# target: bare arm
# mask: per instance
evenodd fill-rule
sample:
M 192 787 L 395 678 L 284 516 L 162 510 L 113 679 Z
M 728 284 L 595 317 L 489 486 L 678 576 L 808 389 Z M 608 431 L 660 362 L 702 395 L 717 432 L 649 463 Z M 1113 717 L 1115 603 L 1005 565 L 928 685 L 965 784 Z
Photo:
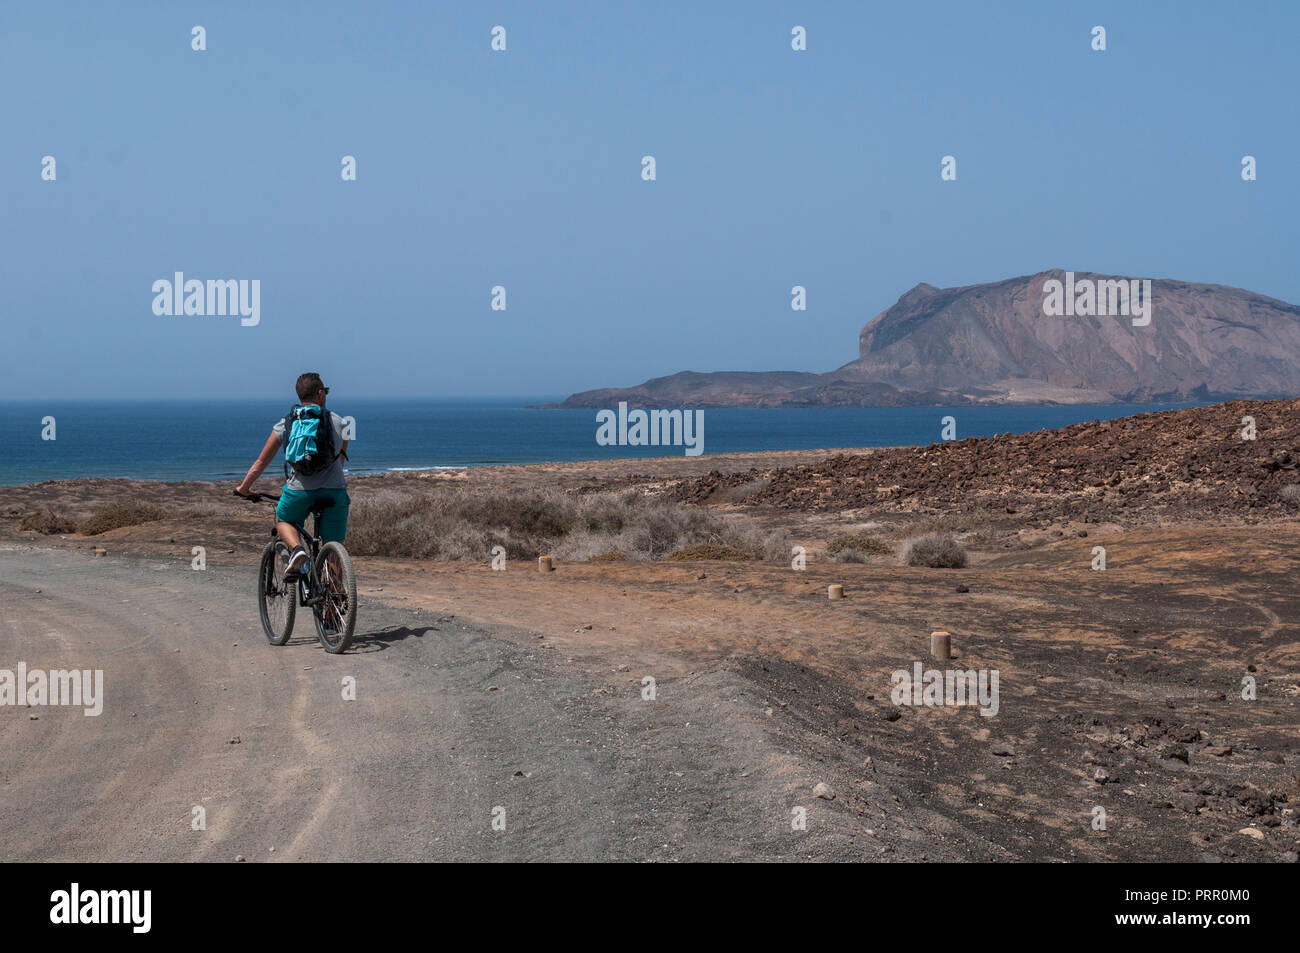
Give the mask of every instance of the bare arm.
M 237 489 L 238 493 L 246 496 L 252 493 L 251 487 L 262 474 L 265 469 L 274 459 L 278 452 L 280 445 L 280 441 L 273 429 L 261 453 L 250 469 Z

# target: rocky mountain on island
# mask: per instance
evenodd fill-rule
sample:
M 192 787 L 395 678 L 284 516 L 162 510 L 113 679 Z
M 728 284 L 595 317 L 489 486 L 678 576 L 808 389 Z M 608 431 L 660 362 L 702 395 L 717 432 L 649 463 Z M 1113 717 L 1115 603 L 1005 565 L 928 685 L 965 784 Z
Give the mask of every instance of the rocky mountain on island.
M 1103 403 L 1286 397 L 1300 394 L 1300 307 L 1241 289 L 1167 279 L 1140 282 L 1089 273 L 1054 270 L 998 282 L 944 289 L 920 283 L 861 328 L 858 358 L 831 372 L 683 372 L 627 388 L 606 388 L 573 394 L 560 407 L 608 407 L 622 400 L 635 407 L 957 406 L 975 404 Z

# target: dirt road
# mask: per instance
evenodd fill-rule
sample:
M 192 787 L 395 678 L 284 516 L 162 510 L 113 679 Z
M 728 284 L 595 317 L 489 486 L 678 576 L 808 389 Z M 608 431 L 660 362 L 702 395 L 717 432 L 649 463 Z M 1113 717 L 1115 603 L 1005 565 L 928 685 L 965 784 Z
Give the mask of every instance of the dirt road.
M 636 860 L 857 858 L 887 854 L 909 828 L 867 836 L 867 821 L 842 803 L 812 798 L 816 755 L 799 754 L 770 730 L 772 701 L 734 671 L 661 681 L 653 702 L 622 672 L 596 684 L 558 669 L 520 633 L 502 634 L 363 597 L 356 650 L 339 658 L 323 653 L 304 617 L 287 647 L 266 645 L 256 615 L 252 566 L 211 566 L 201 573 L 176 560 L 90 557 L 83 553 L 7 546 L 0 550 L 0 667 L 103 669 L 105 681 L 102 715 L 67 707 L 0 708 L 0 860 L 561 860 Z M 792 809 L 807 808 L 807 831 L 792 831 Z M 356 701 L 342 698 L 345 675 L 356 679 Z M 195 807 L 205 810 L 206 830 L 192 830 Z M 504 831 L 493 830 L 494 808 L 504 819 Z

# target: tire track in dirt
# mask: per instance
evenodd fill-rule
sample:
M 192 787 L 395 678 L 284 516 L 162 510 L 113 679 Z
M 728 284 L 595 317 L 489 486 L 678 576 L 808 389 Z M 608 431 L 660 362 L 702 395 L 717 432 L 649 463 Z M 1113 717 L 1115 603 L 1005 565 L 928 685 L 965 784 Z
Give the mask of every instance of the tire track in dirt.
M 146 567 L 66 557 L 54 565 L 3 566 L 15 604 L 57 638 L 35 638 L 30 625 L 22 625 L 11 642 L 32 666 L 55 667 L 42 660 L 54 651 L 50 642 L 64 646 L 56 655 L 78 667 L 105 670 L 105 712 L 71 728 L 68 710 L 48 709 L 40 716 L 67 726 L 60 737 L 74 737 L 72 746 L 19 745 L 18 773 L 29 772 L 34 762 L 56 765 L 83 764 L 54 828 L 41 831 L 24 822 L 25 810 L 5 826 L 11 833 L 25 830 L 29 849 L 68 860 L 97 852 L 120 858 L 197 859 L 223 855 L 222 845 L 239 827 L 236 819 L 248 814 L 256 783 L 232 773 L 230 754 L 243 746 L 247 725 L 275 723 L 281 697 L 304 694 L 282 659 L 256 658 L 246 669 L 231 649 L 254 644 L 246 621 L 233 629 L 219 617 L 229 599 L 217 577 L 190 571 L 187 563 L 172 567 L 167 581 L 139 587 L 134 578 Z M 301 732 L 277 739 L 270 749 L 277 759 L 300 763 L 303 755 L 283 742 L 302 741 Z M 288 812 L 312 816 L 314 788 L 303 787 Z M 206 831 L 191 830 L 192 807 L 206 809 Z M 14 803 L 31 802 L 35 790 Z M 213 624 L 197 627 L 196 619 Z
M 356 652 L 330 657 L 310 637 L 310 616 L 284 648 L 267 646 L 256 617 L 252 567 L 211 565 L 201 574 L 183 562 L 127 557 L 92 559 L 81 553 L 0 548 L 0 586 L 8 651 L 34 665 L 105 669 L 105 713 L 94 719 L 66 709 L 47 709 L 32 723 L 20 711 L 0 709 L 9 750 L 0 799 L 0 855 L 7 859 L 126 860 L 428 860 L 622 860 L 860 858 L 867 822 L 841 802 L 814 802 L 812 784 L 842 775 L 762 712 L 777 702 L 733 671 L 661 680 L 659 701 L 648 702 L 622 677 L 604 680 L 561 667 L 527 632 L 477 626 L 363 599 Z M 809 830 L 791 833 L 791 800 L 809 808 Z M 207 829 L 190 830 L 190 809 L 198 804 L 207 810 Z M 356 701 L 342 699 L 341 679 L 356 677 Z M 907 824 L 881 836 L 903 848 Z M 505 830 L 492 829 L 496 810 L 504 811 Z
M 27 733 L 16 733 L 9 760 L 18 776 L 28 777 L 32 786 L 25 794 L 53 798 L 67 813 L 53 830 L 27 829 L 28 848 L 52 851 L 56 857 L 74 857 L 87 848 L 88 831 L 98 830 L 97 838 L 117 838 L 120 827 L 104 824 L 99 804 L 130 801 L 130 788 L 160 786 L 169 774 L 166 760 L 139 757 L 140 750 L 176 745 L 185 728 L 156 719 L 135 717 L 150 704 L 131 687 L 140 681 L 140 672 L 130 658 L 141 654 L 154 669 L 150 679 L 184 681 L 184 670 L 162 655 L 141 652 L 142 640 L 127 642 L 120 653 L 106 654 L 101 647 L 103 633 L 124 622 L 122 612 L 104 607 L 102 597 L 89 602 L 70 599 L 63 591 L 70 577 L 64 574 L 59 580 L 46 580 L 39 593 L 5 582 L 5 598 L 34 623 L 11 626 L 14 637 L 5 644 L 21 651 L 17 659 L 5 659 L 8 668 L 23 660 L 32 668 L 104 669 L 104 714 L 90 718 L 73 708 L 35 707 L 38 720 L 29 722 Z M 159 828 L 157 816 L 146 817 L 130 806 L 124 825 L 142 829 Z M 76 764 L 72 783 L 51 781 L 50 765 Z M 3 826 L 11 832 L 23 830 L 22 819 L 10 817 Z M 15 792 L 7 799 L 12 806 L 22 801 L 22 793 Z M 42 725 L 58 726 L 53 736 L 40 730 Z M 126 737 L 124 719 L 131 721 L 131 738 Z M 96 770 L 87 768 L 91 760 L 97 760 Z M 95 759 L 97 750 L 109 756 Z

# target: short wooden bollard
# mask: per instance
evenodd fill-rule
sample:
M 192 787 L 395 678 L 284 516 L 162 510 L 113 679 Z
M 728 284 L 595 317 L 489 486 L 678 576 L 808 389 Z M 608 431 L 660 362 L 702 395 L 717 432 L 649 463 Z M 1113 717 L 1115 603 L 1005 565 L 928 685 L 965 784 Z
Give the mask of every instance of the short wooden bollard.
M 842 585 L 838 584 L 833 584 L 828 586 L 828 598 L 832 600 L 844 599 L 844 590 Z
M 931 635 L 930 653 L 933 658 L 945 660 L 951 658 L 951 638 L 949 633 L 945 631 L 933 631 Z
M 549 572 L 554 570 L 554 567 L 552 557 L 548 555 L 544 555 L 539 557 L 538 563 L 540 572 Z

